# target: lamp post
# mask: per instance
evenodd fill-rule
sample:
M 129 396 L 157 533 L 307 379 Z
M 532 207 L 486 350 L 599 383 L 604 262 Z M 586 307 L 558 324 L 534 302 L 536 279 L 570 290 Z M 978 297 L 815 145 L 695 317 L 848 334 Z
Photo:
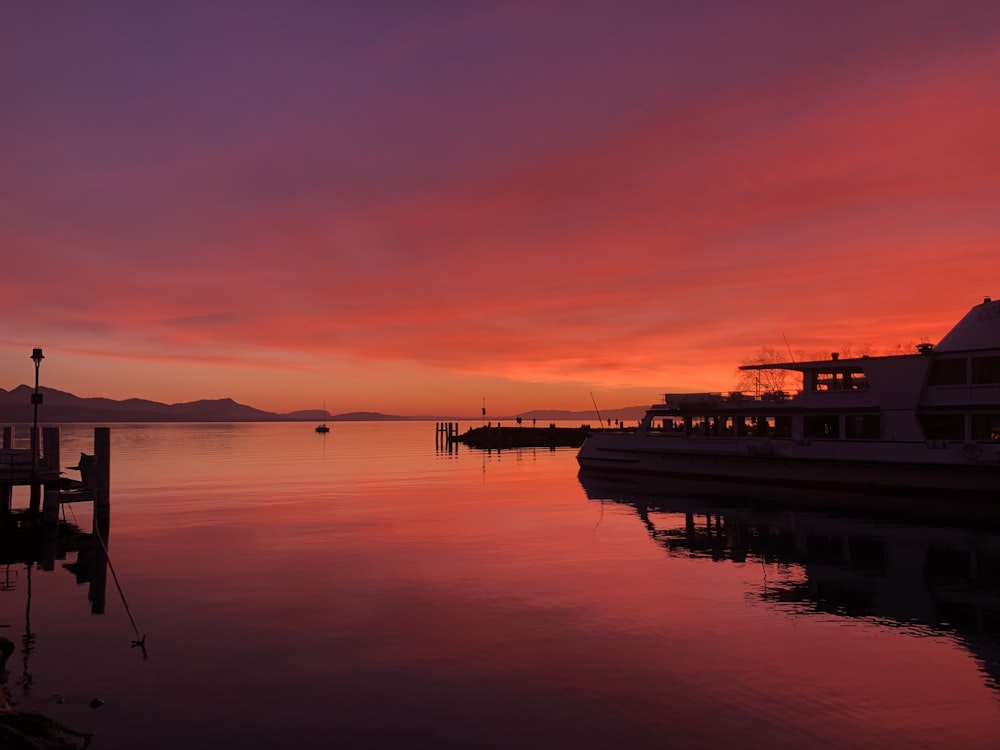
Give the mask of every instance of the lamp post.
M 34 480 L 36 473 L 36 464 L 39 444 L 38 431 L 38 407 L 43 401 L 42 395 L 39 391 L 39 369 L 40 363 L 44 356 L 41 348 L 34 348 L 31 357 L 35 367 L 35 386 L 31 401 L 34 410 L 33 427 L 31 435 L 32 467 L 32 477 Z

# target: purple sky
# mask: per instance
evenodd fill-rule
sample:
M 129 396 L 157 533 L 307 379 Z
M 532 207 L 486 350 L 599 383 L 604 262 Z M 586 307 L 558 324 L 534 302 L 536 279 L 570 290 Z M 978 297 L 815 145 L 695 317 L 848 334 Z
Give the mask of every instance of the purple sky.
M 44 347 L 43 384 L 84 395 L 179 401 L 228 396 L 273 411 L 313 408 L 423 414 L 475 414 L 484 396 L 495 414 L 547 407 L 589 409 L 591 391 L 608 407 L 653 401 L 664 390 L 729 390 L 737 364 L 764 346 L 815 352 L 936 341 L 984 294 L 1000 295 L 1000 4 L 989 2 L 686 2 L 560 3 L 95 2 L 7 4 L 0 25 L 0 228 L 4 263 L 0 301 L 0 388 L 32 380 L 31 348 Z

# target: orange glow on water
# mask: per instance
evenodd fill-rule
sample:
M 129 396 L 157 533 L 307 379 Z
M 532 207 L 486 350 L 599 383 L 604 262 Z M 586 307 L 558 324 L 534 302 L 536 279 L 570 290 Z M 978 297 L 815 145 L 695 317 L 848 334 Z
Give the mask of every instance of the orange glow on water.
M 766 747 L 852 746 L 984 747 L 997 735 L 997 686 L 989 673 L 994 634 L 939 622 L 938 604 L 979 602 L 986 622 L 992 605 L 947 581 L 938 588 L 921 566 L 936 541 L 971 544 L 985 563 L 996 550 L 994 533 L 886 524 L 807 512 L 753 511 L 736 504 L 714 509 L 665 489 L 661 497 L 589 499 L 575 473 L 574 451 L 441 452 L 430 441 L 431 423 L 339 423 L 328 436 L 317 436 L 306 424 L 144 425 L 113 428 L 111 554 L 148 636 L 152 657 L 139 668 L 104 630 L 128 634 L 128 623 L 108 584 L 108 617 L 76 621 L 86 596 L 66 569 L 35 578 L 33 621 L 40 634 L 34 661 L 43 685 L 60 665 L 52 649 L 69 648 L 64 664 L 103 663 L 108 701 L 100 716 L 75 699 L 94 680 L 88 668 L 63 676 L 67 711 L 88 718 L 105 739 L 136 735 L 126 746 L 143 746 L 153 728 L 172 727 L 169 740 L 193 726 L 204 739 L 236 722 L 258 741 L 278 731 L 287 743 L 334 725 L 346 737 L 358 725 L 368 739 L 404 724 L 408 738 L 462 734 L 461 747 L 478 735 L 553 747 L 569 737 L 578 748 L 596 735 L 601 745 L 719 747 L 738 734 Z M 851 530 L 868 543 L 886 538 L 885 571 L 810 558 L 810 533 L 847 548 Z M 245 711 L 250 667 L 274 695 L 251 712 Z M 737 525 L 741 514 L 794 541 L 794 552 Z M 87 446 L 88 428 L 64 429 L 65 453 Z M 825 597 L 824 582 L 848 594 L 846 608 Z M 68 581 L 64 599 L 55 599 L 50 578 Z M 994 579 L 987 563 L 980 570 L 985 591 Z M 872 607 L 866 614 L 848 611 L 853 600 Z M 657 510 L 657 502 L 678 502 L 677 510 Z

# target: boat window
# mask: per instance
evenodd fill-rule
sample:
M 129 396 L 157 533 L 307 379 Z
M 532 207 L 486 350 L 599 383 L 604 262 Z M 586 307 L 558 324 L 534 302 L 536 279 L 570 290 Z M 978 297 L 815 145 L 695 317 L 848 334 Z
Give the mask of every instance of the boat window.
M 977 441 L 994 440 L 1000 440 L 1000 413 L 988 413 L 984 414 L 972 414 L 972 439 Z
M 753 426 L 750 434 L 753 436 L 763 437 L 772 436 L 774 433 L 774 418 L 770 417 L 758 416 L 753 419 Z
M 881 423 L 879 415 L 875 414 L 869 414 L 865 415 L 848 415 L 845 419 L 845 437 L 851 439 L 879 439 L 881 436 Z
M 746 427 L 746 435 L 752 437 L 792 437 L 792 418 L 789 416 L 758 416 L 748 420 Z
M 694 417 L 688 418 L 687 430 L 687 434 L 698 436 L 733 436 L 733 417 L 711 416 L 713 417 Z
M 964 416 L 960 414 L 925 414 L 918 417 L 926 439 L 931 440 L 965 440 Z
M 931 366 L 929 380 L 929 385 L 961 385 L 966 384 L 967 380 L 966 371 L 966 360 L 964 359 L 943 359 L 935 360 Z
M 839 368 L 835 370 L 819 370 L 810 372 L 807 381 L 812 391 L 825 391 L 864 390 L 868 388 L 868 381 L 863 371 L 858 366 L 849 368 Z
M 972 360 L 972 383 L 977 384 L 1000 383 L 1000 356 L 988 356 L 986 357 L 974 357 Z
M 711 420 L 711 434 L 718 436 L 733 436 L 733 421 L 732 417 L 716 417 Z
M 687 435 L 703 436 L 708 434 L 709 427 L 708 420 L 703 417 L 692 417 L 687 419 Z
M 668 417 L 658 417 L 653 419 L 650 427 L 651 431 L 655 431 L 669 433 L 683 432 L 683 421 L 672 419 Z
M 839 437 L 839 420 L 837 415 L 806 415 L 803 420 L 804 436 L 812 438 L 835 438 Z

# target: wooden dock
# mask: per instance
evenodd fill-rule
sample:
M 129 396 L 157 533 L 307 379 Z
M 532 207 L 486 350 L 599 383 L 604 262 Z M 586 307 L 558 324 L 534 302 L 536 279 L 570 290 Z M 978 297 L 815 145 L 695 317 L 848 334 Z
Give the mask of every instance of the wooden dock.
M 15 486 L 29 486 L 29 514 L 40 514 L 43 521 L 56 521 L 61 504 L 84 501 L 93 503 L 95 517 L 108 515 L 110 511 L 110 429 L 98 426 L 94 431 L 94 455 L 82 454 L 77 466 L 68 468 L 79 470 L 81 475 L 79 480 L 64 476 L 61 465 L 59 427 L 41 427 L 41 451 L 35 449 L 39 444 L 36 433 L 30 435 L 28 449 L 16 447 L 15 427 L 4 427 L 0 457 L 0 514 L 12 513 L 13 490 Z

